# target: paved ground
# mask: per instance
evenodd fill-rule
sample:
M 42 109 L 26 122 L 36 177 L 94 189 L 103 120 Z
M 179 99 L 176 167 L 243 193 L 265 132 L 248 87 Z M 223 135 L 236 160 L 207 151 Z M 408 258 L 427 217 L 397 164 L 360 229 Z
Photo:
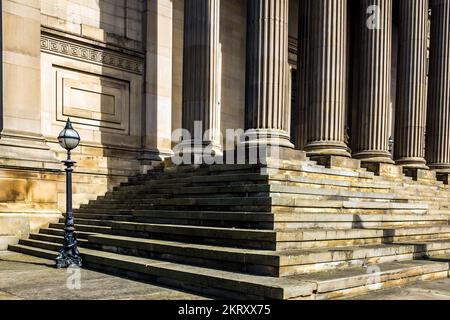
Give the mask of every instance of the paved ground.
M 84 300 L 195 300 L 207 299 L 200 296 L 164 287 L 142 283 L 82 269 L 79 283 L 75 274 L 68 274 L 66 270 L 56 270 L 51 261 L 9 252 L 0 252 L 0 300 L 67 300 L 71 299 Z M 393 288 L 368 294 L 357 298 L 359 300 L 450 300 L 450 279 L 431 282 L 425 282 L 401 288 Z M 70 288 L 78 285 L 82 285 L 80 290 Z
M 430 282 L 422 282 L 417 284 L 404 287 L 400 288 L 396 287 L 376 292 L 373 292 L 363 296 L 357 297 L 357 300 L 450 300 L 450 279 L 441 280 Z
M 203 297 L 159 286 L 147 284 L 86 270 L 80 270 L 81 280 L 77 282 L 77 273 L 68 274 L 67 270 L 56 270 L 51 261 L 9 252 L 0 252 L 0 300 L 81 300 L 195 300 L 204 299 Z M 76 288 L 78 284 L 82 286 L 80 290 L 68 288 Z

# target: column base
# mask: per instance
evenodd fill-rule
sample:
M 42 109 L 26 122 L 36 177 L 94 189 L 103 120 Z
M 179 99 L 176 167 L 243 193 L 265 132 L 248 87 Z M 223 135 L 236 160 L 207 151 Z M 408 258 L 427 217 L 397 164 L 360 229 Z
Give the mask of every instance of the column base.
M 426 159 L 422 158 L 415 158 L 409 157 L 411 158 L 404 157 L 406 158 L 401 158 L 395 161 L 396 164 L 401 166 L 405 169 L 417 169 L 428 170 L 430 169 L 427 165 Z
M 360 160 L 361 160 L 362 163 L 376 163 L 391 164 L 395 164 L 395 162 L 393 161 L 391 153 L 387 151 L 367 150 L 369 151 L 364 151 L 358 152 L 353 155 L 353 158 Z
M 434 171 L 438 173 L 447 174 L 447 173 L 450 174 L 450 164 L 428 164 L 429 168 Z
M 161 170 L 181 166 L 192 166 L 192 165 L 200 167 L 206 165 L 264 165 L 277 166 L 283 161 L 307 161 L 308 159 L 305 152 L 289 148 L 282 147 L 280 148 L 273 148 L 266 146 L 258 146 L 254 147 L 250 146 L 239 146 L 234 149 L 224 151 L 223 154 L 210 158 L 211 161 L 199 163 L 181 163 L 174 157 L 165 159 L 161 167 Z
M 290 136 L 286 132 L 282 130 L 268 129 L 251 129 L 246 131 L 241 140 L 238 147 L 245 146 L 251 147 L 268 146 L 272 147 L 288 148 L 293 149 L 295 148 L 294 144 L 290 140 Z
M 329 141 L 325 142 L 318 141 L 320 142 L 316 142 L 310 143 L 306 145 L 305 150 L 310 158 L 316 157 L 333 156 L 337 156 L 342 157 L 351 158 L 351 155 L 349 151 L 348 147 L 345 143 L 336 141 L 332 142 Z
M 398 181 L 402 181 L 403 179 L 403 171 L 401 166 L 397 166 L 393 164 L 385 163 L 379 163 L 363 162 L 361 166 L 371 172 L 378 176 L 384 177 L 384 178 Z
M 174 155 L 171 159 L 174 164 L 182 165 L 203 164 L 209 164 L 214 163 L 215 159 L 222 156 L 223 154 L 222 146 L 214 141 L 207 141 L 187 140 L 180 143 L 174 150 Z

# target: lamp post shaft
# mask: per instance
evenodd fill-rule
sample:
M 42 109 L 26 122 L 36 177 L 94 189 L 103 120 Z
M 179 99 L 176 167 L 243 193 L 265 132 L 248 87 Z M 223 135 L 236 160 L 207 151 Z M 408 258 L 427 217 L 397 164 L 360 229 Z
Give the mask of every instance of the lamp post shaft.
M 66 167 L 66 208 L 64 244 L 56 260 L 56 268 L 66 268 L 74 266 L 78 267 L 82 267 L 82 260 L 78 249 L 77 242 L 75 234 L 75 226 L 73 213 L 72 200 L 72 179 L 73 167 L 76 162 L 71 159 L 71 153 L 72 152 L 68 151 L 68 159 L 63 162 Z
M 74 232 L 74 220 L 73 216 L 72 195 L 72 179 L 73 167 L 74 163 L 71 159 L 71 155 L 69 150 L 68 152 L 68 160 L 64 162 L 64 163 L 66 167 L 65 172 L 66 170 L 66 231 Z

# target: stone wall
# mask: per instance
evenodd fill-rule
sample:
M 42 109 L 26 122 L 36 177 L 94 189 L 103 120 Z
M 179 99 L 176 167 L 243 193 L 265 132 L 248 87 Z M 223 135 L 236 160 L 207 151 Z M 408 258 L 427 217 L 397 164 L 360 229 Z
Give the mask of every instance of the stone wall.
M 147 3 L 143 0 L 128 1 L 124 0 L 4 0 L 2 10 L 3 30 L 4 104 L 0 113 L 2 117 L 0 132 L 0 236 L 0 249 L 10 242 L 11 236 L 23 236 L 59 219 L 65 207 L 65 178 L 63 168 L 60 162 L 66 155 L 57 143 L 56 137 L 62 129 L 67 118 L 71 118 L 82 139 L 81 146 L 73 153 L 77 164 L 74 179 L 74 203 L 76 207 L 106 192 L 119 183 L 142 170 L 143 159 L 150 161 L 159 158 L 157 143 L 153 141 L 155 148 L 146 147 L 143 138 L 147 136 L 144 124 L 145 114 L 151 114 L 144 102 L 144 90 L 151 92 L 152 88 L 145 88 L 145 64 L 146 44 L 144 40 Z
M 52 0 L 41 0 L 41 11 L 42 25 L 85 37 L 134 49 L 142 49 L 143 31 L 143 14 L 145 6 L 145 0 Z
M 145 16 L 145 0 L 128 1 L 124 0 L 42 0 L 41 5 L 41 73 L 42 89 L 41 100 L 43 120 L 42 125 L 42 132 L 49 146 L 59 159 L 63 159 L 66 155 L 57 144 L 55 138 L 64 125 L 65 121 L 69 116 L 82 137 L 82 145 L 74 152 L 74 158 L 78 162 L 74 185 L 74 201 L 76 206 L 104 193 L 119 182 L 140 171 L 140 158 L 142 154 L 143 120 L 145 113 L 145 105 L 143 100 L 145 75 L 145 47 L 143 39 Z M 58 209 L 62 211 L 65 205 L 64 186 L 59 188 Z
M 22 236 L 60 218 L 65 206 L 65 175 L 60 161 L 67 156 L 55 139 L 69 116 L 82 138 L 81 146 L 72 154 L 77 163 L 74 179 L 74 203 L 76 207 L 106 192 L 130 176 L 145 170 L 153 163 L 171 154 L 171 132 L 181 126 L 182 76 L 183 68 L 183 30 L 184 0 L 3 0 L 2 17 L 4 29 L 3 53 L 4 81 L 4 104 L 0 112 L 0 236 Z M 222 1 L 221 11 L 220 39 L 222 50 L 221 130 L 244 128 L 245 106 L 246 30 L 247 2 L 240 0 Z M 292 7 L 290 36 L 296 38 L 296 13 L 298 0 L 291 0 Z
M 42 133 L 41 85 L 40 36 L 41 29 L 40 20 L 40 1 L 12 0 L 5 0 L 3 4 L 2 12 L 3 34 L 3 66 L 4 76 L 3 89 L 2 124 L 0 138 L 0 237 L 8 236 L 24 236 L 31 230 L 53 221 L 59 217 L 57 192 L 60 176 L 60 165 L 56 156 L 47 145 Z M 0 249 L 4 244 L 3 238 L 0 240 Z

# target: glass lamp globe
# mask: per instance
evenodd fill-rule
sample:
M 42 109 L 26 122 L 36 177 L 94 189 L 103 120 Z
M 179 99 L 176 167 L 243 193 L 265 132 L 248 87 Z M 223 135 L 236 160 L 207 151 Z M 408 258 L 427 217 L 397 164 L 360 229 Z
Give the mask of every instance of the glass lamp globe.
M 76 130 L 74 130 L 71 122 L 70 119 L 68 119 L 65 127 L 61 132 L 58 137 L 59 145 L 60 143 L 61 147 L 69 151 L 74 149 L 77 148 L 80 142 L 80 136 Z

